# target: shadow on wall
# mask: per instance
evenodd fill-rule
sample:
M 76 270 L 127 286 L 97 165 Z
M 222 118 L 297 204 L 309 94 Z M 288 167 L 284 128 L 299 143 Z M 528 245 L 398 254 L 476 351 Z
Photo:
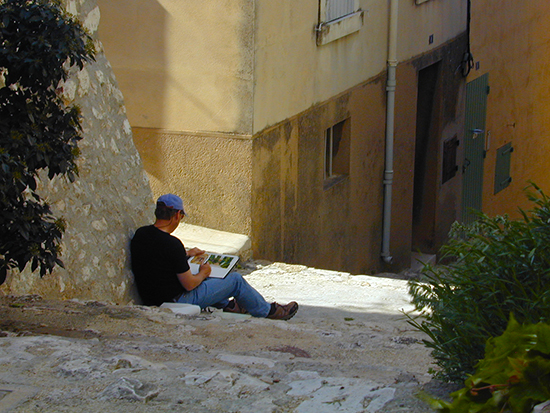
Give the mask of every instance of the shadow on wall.
M 128 118 L 132 127 L 150 127 L 162 125 L 165 110 L 167 77 L 166 68 L 166 27 L 168 14 L 162 5 L 156 0 L 96 0 L 101 12 L 99 36 L 104 46 L 105 53 L 113 68 L 120 88 L 124 95 Z M 147 155 L 152 162 L 145 165 L 148 173 L 161 178 L 162 172 L 162 150 L 156 141 L 146 143 L 148 148 L 155 148 Z M 142 23 L 148 22 L 147 27 Z

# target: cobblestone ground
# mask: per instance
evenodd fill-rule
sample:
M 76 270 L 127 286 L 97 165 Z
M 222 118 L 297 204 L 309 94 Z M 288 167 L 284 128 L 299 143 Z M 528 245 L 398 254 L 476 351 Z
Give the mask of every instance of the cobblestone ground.
M 217 311 L 185 316 L 163 309 L 138 306 L 116 306 L 98 302 L 48 301 L 36 296 L 0 297 L 0 411 L 27 412 L 170 412 L 174 411 L 201 412 L 431 412 L 430 408 L 416 396 L 421 391 L 445 397 L 452 389 L 431 379 L 428 371 L 433 365 L 428 350 L 420 343 L 424 336 L 406 323 L 401 311 L 411 311 L 405 281 L 387 274 L 383 277 L 358 276 L 284 264 L 250 263 L 243 271 L 248 281 L 270 300 L 284 302 L 294 299 L 300 303 L 299 313 L 288 322 L 254 318 L 244 315 L 231 315 Z

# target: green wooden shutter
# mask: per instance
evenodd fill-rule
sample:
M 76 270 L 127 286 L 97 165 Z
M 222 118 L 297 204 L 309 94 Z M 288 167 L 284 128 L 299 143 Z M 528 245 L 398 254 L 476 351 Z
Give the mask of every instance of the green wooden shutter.
M 513 151 L 512 143 L 508 143 L 497 150 L 496 159 L 495 179 L 495 183 L 494 192 L 495 194 L 508 187 L 512 180 L 510 174 L 511 154 Z
M 466 224 L 473 223 L 476 219 L 476 215 L 472 213 L 472 210 L 482 211 L 482 195 L 485 149 L 485 128 L 487 104 L 487 96 L 489 92 L 488 74 L 485 74 L 480 77 L 472 81 L 467 84 L 466 97 L 464 143 L 463 179 L 462 206 L 462 222 Z

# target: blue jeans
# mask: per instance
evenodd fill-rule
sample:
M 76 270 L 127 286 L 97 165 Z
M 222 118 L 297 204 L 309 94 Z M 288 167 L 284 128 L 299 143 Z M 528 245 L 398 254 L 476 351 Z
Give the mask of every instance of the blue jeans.
M 203 309 L 209 306 L 213 306 L 219 308 L 223 308 L 229 303 L 229 298 L 233 297 L 241 307 L 245 308 L 253 317 L 266 317 L 270 310 L 271 305 L 267 303 L 263 296 L 252 287 L 239 273 L 234 272 L 229 274 L 224 279 L 216 278 L 207 278 L 198 286 L 194 289 L 182 295 L 177 302 L 198 305 Z

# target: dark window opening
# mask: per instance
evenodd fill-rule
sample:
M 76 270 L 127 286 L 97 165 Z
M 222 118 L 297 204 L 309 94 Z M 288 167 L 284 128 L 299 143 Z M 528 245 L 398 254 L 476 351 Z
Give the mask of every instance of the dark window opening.
M 325 186 L 329 180 L 331 185 L 337 179 L 349 175 L 350 143 L 349 119 L 337 123 L 329 128 L 325 132 L 325 165 L 324 170 Z
M 456 174 L 458 170 L 457 161 L 456 163 L 457 153 L 457 149 L 459 142 L 456 134 L 453 138 L 449 139 L 444 142 L 443 151 L 443 160 L 442 183 L 446 182 L 453 178 Z

